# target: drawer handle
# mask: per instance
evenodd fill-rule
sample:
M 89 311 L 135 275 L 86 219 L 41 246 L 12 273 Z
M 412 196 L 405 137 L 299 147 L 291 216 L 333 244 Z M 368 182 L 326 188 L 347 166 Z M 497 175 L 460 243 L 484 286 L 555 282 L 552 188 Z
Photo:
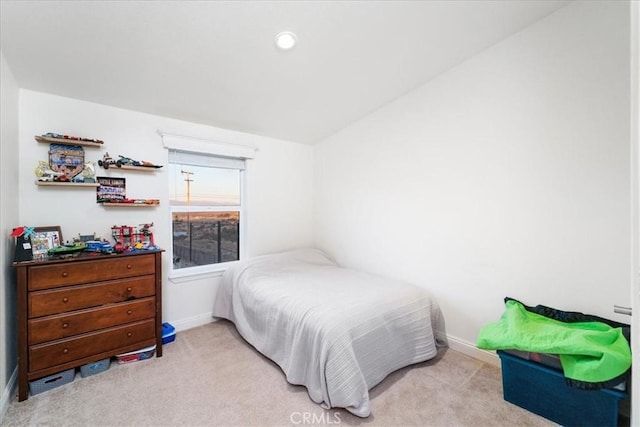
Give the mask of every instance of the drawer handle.
M 129 263 L 126 268 L 129 269 L 133 268 L 132 267 L 131 263 L 130 265 Z
M 67 272 L 63 272 L 62 275 L 62 277 L 66 278 L 67 276 L 68 278 L 68 273 Z
M 133 314 L 132 313 L 132 310 L 128 310 L 127 313 L 129 315 Z
M 68 322 L 67 324 L 66 322 L 62 324 L 62 328 L 64 329 L 68 328 Z
M 68 297 L 65 297 L 62 299 L 63 303 L 67 303 L 69 301 Z
M 64 354 L 67 354 L 69 352 L 68 348 L 64 348 L 63 351 Z
M 132 335 L 132 332 L 128 332 L 127 335 L 128 337 L 132 337 L 133 333 Z
M 131 292 L 132 291 L 132 287 L 127 287 L 127 292 Z

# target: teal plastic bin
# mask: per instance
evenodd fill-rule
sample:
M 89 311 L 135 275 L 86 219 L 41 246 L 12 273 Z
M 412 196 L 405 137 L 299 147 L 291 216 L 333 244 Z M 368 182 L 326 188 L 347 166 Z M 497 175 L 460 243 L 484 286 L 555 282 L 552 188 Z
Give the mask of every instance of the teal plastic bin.
M 620 403 L 628 398 L 628 393 L 612 389 L 584 390 L 569 387 L 562 372 L 544 365 L 517 357 L 502 351 L 498 351 L 502 368 L 503 395 L 505 400 L 559 424 L 566 426 L 618 426 Z

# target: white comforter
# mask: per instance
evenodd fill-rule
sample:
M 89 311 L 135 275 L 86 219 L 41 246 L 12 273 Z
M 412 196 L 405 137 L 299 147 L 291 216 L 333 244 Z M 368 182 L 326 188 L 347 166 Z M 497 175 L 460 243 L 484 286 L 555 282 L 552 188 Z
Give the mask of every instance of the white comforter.
M 213 316 L 231 320 L 241 335 L 260 352 L 271 359 L 281 367 L 289 383 L 306 386 L 311 399 L 326 408 L 337 407 L 344 408 L 356 415 L 366 418 L 371 412 L 368 391 L 392 372 L 405 366 L 433 358 L 436 354 L 434 330 L 439 330 L 440 314 L 439 309 L 428 293 L 418 287 L 339 267 L 324 254 L 316 249 L 306 249 L 279 254 L 262 256 L 240 262 L 225 273 L 214 305 Z

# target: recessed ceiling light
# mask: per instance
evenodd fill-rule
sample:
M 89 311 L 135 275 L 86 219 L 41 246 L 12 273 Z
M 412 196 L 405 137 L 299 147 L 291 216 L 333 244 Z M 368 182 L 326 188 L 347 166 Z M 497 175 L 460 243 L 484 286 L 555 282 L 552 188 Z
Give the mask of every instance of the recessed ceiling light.
M 296 37 L 294 33 L 287 31 L 280 33 L 276 35 L 274 41 L 277 47 L 282 50 L 291 50 L 294 46 L 296 41 Z

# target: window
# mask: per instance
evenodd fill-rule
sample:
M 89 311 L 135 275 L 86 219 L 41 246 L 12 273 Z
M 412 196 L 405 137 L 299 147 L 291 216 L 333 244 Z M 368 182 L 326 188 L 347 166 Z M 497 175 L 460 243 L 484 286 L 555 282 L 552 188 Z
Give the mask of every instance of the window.
M 168 171 L 170 178 L 170 206 L 172 225 L 173 272 L 186 273 L 199 273 L 219 270 L 223 268 L 224 263 L 239 260 L 243 230 L 241 230 L 243 172 L 245 163 L 243 159 L 216 156 L 205 154 L 170 149 Z

